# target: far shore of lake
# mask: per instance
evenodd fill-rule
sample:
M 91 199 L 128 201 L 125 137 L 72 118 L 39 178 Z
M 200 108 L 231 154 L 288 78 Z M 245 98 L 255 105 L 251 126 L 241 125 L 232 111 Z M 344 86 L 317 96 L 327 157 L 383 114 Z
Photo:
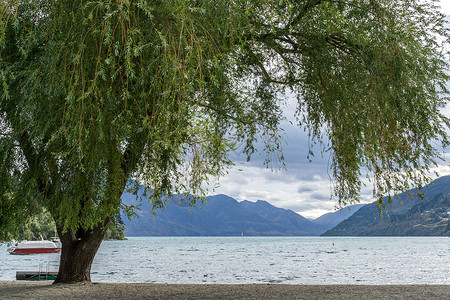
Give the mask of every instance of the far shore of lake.
M 0 281 L 0 299 L 116 299 L 331 299 L 441 299 L 450 299 L 450 285 L 293 285 L 271 284 L 246 284 L 242 285 L 234 284 L 157 284 L 135 283 L 95 283 L 73 284 L 60 284 L 54 285 L 50 282 L 42 282 Z

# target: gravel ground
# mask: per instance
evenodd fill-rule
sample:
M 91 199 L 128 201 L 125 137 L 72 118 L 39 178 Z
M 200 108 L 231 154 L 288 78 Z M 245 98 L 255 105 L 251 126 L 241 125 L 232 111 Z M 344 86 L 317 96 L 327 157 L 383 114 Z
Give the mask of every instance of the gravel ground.
M 93 283 L 62 285 L 53 285 L 49 282 L 24 282 L 0 281 L 0 299 L 98 299 L 334 299 L 428 299 L 450 299 L 450 285 L 385 285 L 381 286 L 347 285 L 263 285 L 258 284 L 240 285 L 206 285 L 170 284 L 126 284 L 104 283 Z

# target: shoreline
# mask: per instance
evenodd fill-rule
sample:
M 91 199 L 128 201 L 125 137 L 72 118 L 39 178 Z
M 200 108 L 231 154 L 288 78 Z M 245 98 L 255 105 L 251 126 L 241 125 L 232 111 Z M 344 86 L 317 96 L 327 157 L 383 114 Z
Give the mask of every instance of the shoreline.
M 97 283 L 63 284 L 54 285 L 50 282 L 38 282 L 0 281 L 0 299 L 46 299 L 50 298 L 63 299 L 199 299 L 334 299 L 450 299 L 450 285 L 297 285 L 275 284 L 160 284 L 138 283 Z

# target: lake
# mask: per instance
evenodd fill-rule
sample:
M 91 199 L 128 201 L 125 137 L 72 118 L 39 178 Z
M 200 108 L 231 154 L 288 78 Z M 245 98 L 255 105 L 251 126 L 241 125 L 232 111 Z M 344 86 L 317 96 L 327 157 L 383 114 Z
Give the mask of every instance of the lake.
M 91 274 L 92 280 L 98 282 L 192 283 L 193 284 L 212 283 L 238 284 L 259 283 L 308 284 L 450 284 L 450 238 L 446 237 L 212 237 L 143 237 L 120 241 L 107 241 L 103 242 L 94 261 Z M 20 270 L 38 269 L 40 261 L 45 267 L 48 261 L 52 268 L 57 268 L 60 254 L 11 255 L 6 252 L 6 244 L 1 244 L 0 249 L 0 280 L 15 280 L 15 271 Z

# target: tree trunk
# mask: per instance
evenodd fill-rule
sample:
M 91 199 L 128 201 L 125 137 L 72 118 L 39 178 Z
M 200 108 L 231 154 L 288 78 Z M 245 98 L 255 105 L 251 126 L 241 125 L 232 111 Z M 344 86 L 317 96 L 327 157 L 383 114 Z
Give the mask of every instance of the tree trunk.
M 62 245 L 62 250 L 58 275 L 54 283 L 70 283 L 91 282 L 90 273 L 92 263 L 100 245 L 103 240 L 108 222 L 105 222 L 89 230 L 79 229 L 75 235 L 72 231 L 68 231 L 62 234 L 62 228 L 57 228 Z

